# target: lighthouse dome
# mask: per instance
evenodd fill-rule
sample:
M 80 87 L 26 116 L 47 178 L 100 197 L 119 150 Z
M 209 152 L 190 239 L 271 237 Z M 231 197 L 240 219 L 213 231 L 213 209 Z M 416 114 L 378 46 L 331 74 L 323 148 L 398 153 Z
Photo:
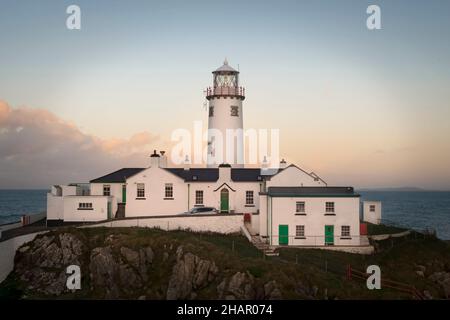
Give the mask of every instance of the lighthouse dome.
M 214 71 L 212 72 L 215 73 L 223 73 L 221 72 L 230 73 L 238 73 L 240 72 L 236 70 L 229 65 L 227 59 L 225 59 L 224 64 L 220 67 Z

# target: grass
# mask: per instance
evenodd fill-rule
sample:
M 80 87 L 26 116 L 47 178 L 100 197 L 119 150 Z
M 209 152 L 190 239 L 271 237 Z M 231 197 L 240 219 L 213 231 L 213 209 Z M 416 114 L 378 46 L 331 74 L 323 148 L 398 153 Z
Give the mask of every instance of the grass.
M 389 234 L 393 234 L 403 232 L 407 230 L 408 229 L 397 227 L 391 226 L 380 224 L 380 225 L 369 223 L 367 223 L 367 227 L 368 235 L 374 235 Z
M 365 283 L 346 280 L 346 266 L 350 264 L 354 269 L 365 271 L 368 265 L 375 264 L 381 267 L 382 277 L 414 285 L 421 290 L 427 289 L 436 297 L 443 295 L 439 287 L 416 274 L 417 265 L 425 265 L 428 273 L 443 270 L 450 270 L 450 245 L 446 242 L 414 232 L 406 237 L 389 239 L 378 243 L 378 253 L 368 256 L 315 249 L 281 248 L 279 257 L 265 257 L 244 237 L 238 234 L 225 235 L 212 233 L 200 233 L 184 231 L 168 231 L 144 228 L 63 228 L 54 233 L 70 232 L 77 235 L 88 247 L 90 252 L 93 248 L 105 246 L 105 240 L 113 234 L 115 238 L 113 250 L 117 255 L 122 246 L 136 249 L 150 245 L 156 255 L 150 274 L 151 292 L 135 292 L 128 298 L 135 298 L 141 294 L 154 299 L 163 299 L 175 260 L 177 248 L 182 245 L 185 252 L 190 252 L 197 255 L 201 258 L 214 261 L 219 268 L 220 275 L 216 282 L 198 293 L 198 299 L 207 299 L 215 295 L 215 289 L 222 279 L 238 272 L 249 272 L 257 282 L 264 283 L 275 279 L 282 287 L 284 298 L 300 299 L 310 297 L 311 292 L 299 292 L 299 287 L 317 287 L 317 298 L 323 297 L 345 299 L 388 299 L 411 298 L 410 296 L 385 288 L 371 291 L 366 288 Z M 12 273 L 0 286 L 0 297 L 19 297 L 24 293 L 16 274 Z M 83 285 L 84 290 L 75 294 L 63 296 L 65 298 L 97 298 L 99 293 L 90 291 L 89 279 L 85 279 Z M 82 263 L 88 265 L 89 256 L 85 256 Z M 32 298 L 42 298 L 28 292 L 24 292 Z M 163 260 L 164 255 L 169 258 Z

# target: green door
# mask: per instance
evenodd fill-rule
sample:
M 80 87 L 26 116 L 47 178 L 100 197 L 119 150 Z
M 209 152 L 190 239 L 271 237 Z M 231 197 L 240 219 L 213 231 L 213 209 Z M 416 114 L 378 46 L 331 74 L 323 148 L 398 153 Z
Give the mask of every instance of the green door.
M 288 225 L 279 225 L 279 245 L 288 245 L 289 241 L 289 238 Z
M 126 203 L 126 185 L 123 185 L 122 188 L 122 202 L 125 203 Z
M 228 212 L 229 210 L 229 191 L 226 189 L 222 189 L 221 192 L 221 202 L 220 211 L 223 212 Z
M 334 226 L 332 225 L 326 225 L 325 228 L 325 245 L 334 245 Z

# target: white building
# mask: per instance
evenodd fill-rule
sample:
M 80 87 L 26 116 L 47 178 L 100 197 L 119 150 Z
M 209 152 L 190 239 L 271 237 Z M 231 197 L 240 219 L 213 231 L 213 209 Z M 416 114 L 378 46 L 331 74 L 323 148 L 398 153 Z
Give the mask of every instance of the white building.
M 284 160 L 280 163 L 280 169 L 268 171 L 264 168 L 246 168 L 239 163 L 232 165 L 217 163 L 215 155 L 217 146 L 213 137 L 209 135 L 208 162 L 206 168 L 167 168 L 167 157 L 163 151 L 159 154 L 155 151 L 150 157 L 150 165 L 145 168 L 124 168 L 93 180 L 87 185 L 76 184 L 65 186 L 53 186 L 47 200 L 47 217 L 49 225 L 68 223 L 89 222 L 148 217 L 161 217 L 178 219 L 182 213 L 197 207 L 213 207 L 218 210 L 224 224 L 230 216 L 242 215 L 242 223 L 253 236 L 259 236 L 262 240 L 273 246 L 283 245 L 310 246 L 358 246 L 362 244 L 360 234 L 360 198 L 351 187 L 330 187 L 316 174 L 307 172 L 294 165 L 287 166 Z M 230 67 L 225 60 L 225 64 L 214 72 L 214 87 L 207 89 L 207 98 L 209 102 L 209 127 L 223 132 L 228 129 L 243 129 L 243 111 L 244 89 L 239 86 L 238 76 L 239 72 Z M 243 142 L 242 137 L 237 136 L 234 152 L 238 155 L 242 154 Z

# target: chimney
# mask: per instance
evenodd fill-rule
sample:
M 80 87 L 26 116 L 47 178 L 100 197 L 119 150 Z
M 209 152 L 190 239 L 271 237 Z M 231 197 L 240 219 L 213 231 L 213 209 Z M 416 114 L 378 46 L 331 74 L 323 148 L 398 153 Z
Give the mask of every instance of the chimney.
M 231 181 L 231 165 L 229 164 L 224 163 L 220 165 L 219 166 L 219 180 L 224 181 Z
M 160 163 L 160 155 L 158 154 L 156 150 L 154 150 L 154 152 L 150 157 L 150 166 L 153 167 L 159 167 Z
M 287 167 L 287 163 L 284 158 L 280 161 L 280 166 L 279 164 L 280 169 L 283 169 Z
M 190 170 L 190 163 L 189 156 L 187 155 L 185 156 L 184 165 L 184 170 L 186 171 Z
M 269 172 L 267 156 L 264 156 L 263 160 L 261 164 L 261 175 L 265 175 L 269 174 Z
M 160 151 L 161 158 L 160 159 L 160 167 L 163 168 L 167 168 L 167 156 L 165 155 L 165 151 Z

